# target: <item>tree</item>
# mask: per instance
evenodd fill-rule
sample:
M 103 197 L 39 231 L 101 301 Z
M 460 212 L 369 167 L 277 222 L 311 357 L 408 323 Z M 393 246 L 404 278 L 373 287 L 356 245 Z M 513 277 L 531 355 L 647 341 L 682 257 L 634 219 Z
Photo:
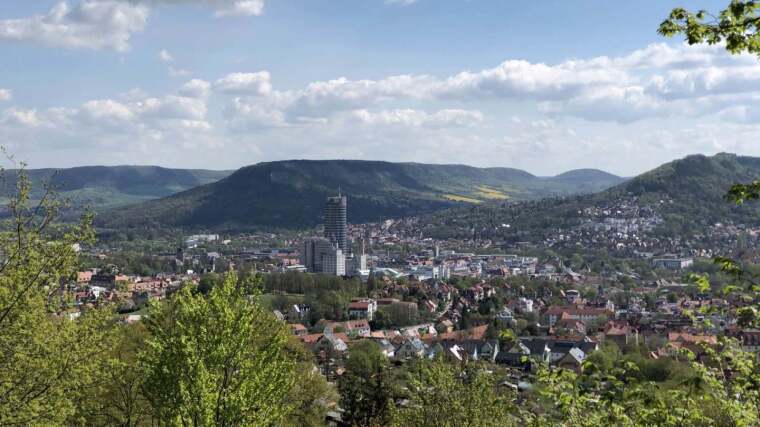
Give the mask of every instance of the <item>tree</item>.
M 61 203 L 51 189 L 45 191 L 39 202 L 33 204 L 30 198 L 31 184 L 22 166 L 17 176 L 16 193 L 8 204 L 9 218 L 3 221 L 0 230 L 0 379 L 0 425 L 59 425 L 65 422 L 76 423 L 77 402 L 86 397 L 83 393 L 91 387 L 98 361 L 108 348 L 106 340 L 110 311 L 94 309 L 71 312 L 71 318 L 68 310 L 65 284 L 74 277 L 77 267 L 76 245 L 93 242 L 92 216 L 86 213 L 79 224 L 66 226 L 57 223 Z
M 202 276 L 199 281 L 198 287 L 198 291 L 204 294 L 208 294 L 214 287 L 220 285 L 223 279 L 219 274 L 211 272 L 213 273 L 207 273 Z
M 504 351 L 508 351 L 510 349 L 517 343 L 518 339 L 517 335 L 514 330 L 507 328 L 499 332 L 498 338 L 500 346 Z
M 757 309 L 751 306 L 749 307 L 744 307 L 737 310 L 737 322 L 739 326 L 746 327 L 751 327 L 757 324 L 758 320 Z
M 346 363 L 344 374 L 338 379 L 338 386 L 341 397 L 341 406 L 345 410 L 344 421 L 352 425 L 367 426 L 374 426 L 387 425 L 390 406 L 395 395 L 395 391 L 390 374 L 389 362 L 376 343 L 368 340 L 362 340 L 351 347 L 350 356 Z
M 536 419 L 536 425 L 561 425 L 584 426 L 611 425 L 636 426 L 640 425 L 663 426 L 749 426 L 758 424 L 758 363 L 755 354 L 742 351 L 735 340 L 723 340 L 719 349 L 705 348 L 709 362 L 701 363 L 690 359 L 681 363 L 667 362 L 679 369 L 688 368 L 682 376 L 676 371 L 659 379 L 657 384 L 652 383 L 653 375 L 640 372 L 650 363 L 660 363 L 644 358 L 620 357 L 620 352 L 613 347 L 607 347 L 591 355 L 584 363 L 580 374 L 562 369 L 550 369 L 544 365 L 539 366 L 535 387 L 540 406 L 541 417 Z
M 374 316 L 376 316 L 375 323 L 378 328 L 402 327 L 418 324 L 420 320 L 419 316 L 419 312 L 416 304 L 408 302 L 400 302 L 381 307 Z
M 333 385 L 328 383 L 325 378 L 314 365 L 312 353 L 308 350 L 296 339 L 292 338 L 289 344 L 288 349 L 298 362 L 295 374 L 298 379 L 298 388 L 293 386 L 286 400 L 292 403 L 293 411 L 277 425 L 284 426 L 302 427 L 309 426 L 323 426 L 328 407 L 338 401 L 339 397 Z
M 152 303 L 145 325 L 150 334 L 140 358 L 145 374 L 145 393 L 157 417 L 172 425 L 215 426 L 270 425 L 280 420 L 291 411 L 291 404 L 286 400 L 295 382 L 295 361 L 286 348 L 289 337 L 283 324 L 260 306 L 257 296 L 247 297 L 237 284 L 237 275 L 229 272 L 222 283 L 212 289 L 208 296 L 196 295 L 186 285 L 166 303 Z
M 144 373 L 138 362 L 138 354 L 143 349 L 148 332 L 142 323 L 136 323 L 118 328 L 109 341 L 112 349 L 108 355 L 102 359 L 92 388 L 88 389 L 86 397 L 80 401 L 80 407 L 78 411 L 84 424 L 90 426 L 114 426 L 129 427 L 147 425 L 152 421 L 150 406 L 143 393 L 143 379 Z
M 760 55 L 760 2 L 752 0 L 748 1 L 732 0 L 729 5 L 716 16 L 704 10 L 690 12 L 682 8 L 676 8 L 672 10 L 668 18 L 659 25 L 658 33 L 668 37 L 683 33 L 690 45 L 703 43 L 714 44 L 725 42 L 727 50 L 735 54 L 746 52 Z
M 422 360 L 414 366 L 408 376 L 409 399 L 406 405 L 393 411 L 393 426 L 470 426 L 474 427 L 485 426 L 502 426 L 517 425 L 518 415 L 515 407 L 511 402 L 511 392 L 499 392 L 495 375 L 479 369 L 464 370 L 440 360 L 432 361 Z

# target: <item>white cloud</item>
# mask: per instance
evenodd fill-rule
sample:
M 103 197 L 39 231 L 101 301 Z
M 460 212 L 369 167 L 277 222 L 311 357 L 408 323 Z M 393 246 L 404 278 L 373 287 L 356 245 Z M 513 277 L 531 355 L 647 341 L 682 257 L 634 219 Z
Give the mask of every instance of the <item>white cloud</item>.
M 266 71 L 251 73 L 232 73 L 220 79 L 215 82 L 215 88 L 220 91 L 225 93 L 232 94 L 259 95 L 266 95 L 270 93 L 272 88 L 270 81 L 270 74 Z
M 134 88 L 119 94 L 118 97 L 123 100 L 128 101 L 136 101 L 145 98 L 149 96 L 143 89 L 139 88 Z
M 169 5 L 192 4 L 196 4 L 211 8 L 215 13 L 216 16 L 260 16 L 263 12 L 265 0 L 124 0 L 127 1 L 139 1 L 145 3 L 159 5 Z
M 684 70 L 680 69 L 672 70 L 653 76 L 645 86 L 648 92 L 655 96 L 667 99 L 675 99 L 692 98 L 717 94 L 738 93 L 746 93 L 760 91 L 760 63 L 749 66 L 738 65 L 718 67 L 714 66 Z
M 365 109 L 388 104 L 393 109 L 399 109 L 398 103 L 473 103 L 494 102 L 531 103 L 538 112 L 579 117 L 594 121 L 630 122 L 659 115 L 705 115 L 721 110 L 714 103 L 727 104 L 726 97 L 760 90 L 760 66 L 745 55 L 731 56 L 721 46 L 693 47 L 655 44 L 620 57 L 599 57 L 583 60 L 570 60 L 553 65 L 517 60 L 508 60 L 495 67 L 477 71 L 465 71 L 446 77 L 426 75 L 398 75 L 376 80 L 352 80 L 344 78 L 309 83 L 302 89 L 280 91 L 272 89 L 269 73 L 237 73 L 218 80 L 215 86 L 219 91 L 239 95 L 259 95 L 259 99 L 241 101 L 262 108 L 278 109 L 290 121 L 327 116 L 335 112 Z
M 23 110 L 15 108 L 10 108 L 3 111 L 0 115 L 0 123 L 4 125 L 15 125 L 27 127 L 39 127 L 42 123 L 37 114 L 36 110 Z
M 136 117 L 136 113 L 126 105 L 114 100 L 107 99 L 105 100 L 95 100 L 86 102 L 82 107 L 80 112 L 86 119 L 94 121 L 102 121 L 111 123 L 128 122 Z
M 217 16 L 260 16 L 263 12 L 264 4 L 264 0 L 239 0 L 231 2 L 227 1 L 228 2 L 217 0 L 208 0 L 205 1 L 215 7 Z M 224 3 L 232 3 L 228 5 Z
M 760 110 L 758 110 L 757 106 L 741 105 L 736 105 L 724 109 L 719 112 L 718 115 L 721 119 L 736 123 L 753 124 L 760 123 Z
M 173 77 L 185 77 L 191 74 L 192 72 L 188 70 L 169 66 L 168 71 L 170 76 Z
M 204 98 L 208 96 L 210 91 L 211 85 L 210 83 L 204 80 L 200 79 L 192 79 L 183 85 L 179 93 L 184 96 L 196 98 Z
M 276 109 L 267 108 L 259 105 L 246 102 L 243 98 L 235 97 L 232 102 L 225 110 L 225 115 L 228 127 L 235 132 L 246 132 L 254 130 L 285 127 L 289 126 L 283 112 Z
M 361 158 L 519 167 L 544 175 L 578 167 L 598 167 L 629 176 L 661 162 L 695 152 L 737 151 L 760 156 L 760 145 L 753 142 L 760 138 L 760 84 L 756 58 L 729 55 L 720 47 L 690 47 L 655 44 L 625 55 L 568 60 L 552 64 L 511 59 L 489 68 L 464 71 L 444 75 L 406 74 L 368 79 L 337 78 L 290 87 L 276 87 L 276 76 L 266 71 L 233 73 L 186 81 L 174 94 L 152 95 L 136 90 L 70 107 L 39 109 L 13 107 L 0 110 L 0 137 L 21 155 L 30 151 L 55 163 L 54 150 L 72 149 L 93 148 L 87 152 L 118 155 L 121 162 L 148 162 L 146 153 L 164 153 L 164 158 L 175 158 L 178 147 L 221 147 L 213 160 L 215 167 L 232 167 L 260 161 L 288 158 Z M 208 167 L 208 158 L 188 155 L 177 160 L 186 166 Z
M 145 30 L 152 6 L 165 5 L 196 4 L 211 8 L 216 16 L 260 16 L 263 12 L 264 0 L 60 0 L 46 13 L 22 18 L 0 20 L 0 40 L 39 43 L 48 46 L 81 49 L 125 51 L 129 49 L 131 39 L 134 34 Z M 168 63 L 174 60 L 167 50 L 162 50 L 159 55 L 162 61 Z
M 57 47 L 93 49 L 112 49 L 123 52 L 128 49 L 131 36 L 145 28 L 150 10 L 144 5 L 114 0 L 83 0 L 73 5 L 66 1 L 58 2 L 46 15 L 36 15 L 26 18 L 0 20 L 0 40 L 29 41 Z
M 553 66 L 518 60 L 509 60 L 494 68 L 475 73 L 463 72 L 438 83 L 434 88 L 434 95 L 441 97 L 468 98 L 485 96 L 499 98 L 532 99 L 539 100 L 564 99 L 577 96 L 590 88 L 613 84 L 627 81 L 627 76 L 619 70 L 590 66 L 586 61 L 570 61 Z
M 120 151 L 126 151 L 150 141 L 163 143 L 165 149 L 175 144 L 196 144 L 200 141 L 208 141 L 214 126 L 206 119 L 207 107 L 203 99 L 174 95 L 136 99 L 140 92 L 133 91 L 131 100 L 121 101 L 110 99 L 90 100 L 75 108 L 23 109 L 12 107 L 0 112 L 0 138 L 9 142 L 11 149 L 23 151 L 32 147 L 42 151 L 78 147 L 94 147 L 94 151 L 103 150 L 105 146 L 112 145 Z
M 169 63 L 174 61 L 174 57 L 166 50 L 161 50 L 159 53 L 159 57 L 162 62 Z
M 170 95 L 160 98 L 148 98 L 130 105 L 129 108 L 144 118 L 161 119 L 176 119 L 203 120 L 207 112 L 207 108 L 204 100 L 200 99 L 181 96 Z
M 159 52 L 159 59 L 166 64 L 168 64 L 168 72 L 169 76 L 174 77 L 185 77 L 191 74 L 191 71 L 184 69 L 175 67 L 173 64 L 175 60 L 174 56 L 168 51 L 164 49 Z
M 10 101 L 12 98 L 12 91 L 8 89 L 4 89 L 0 88 L 0 101 Z
M 365 109 L 352 111 L 351 116 L 361 123 L 371 125 L 396 125 L 416 127 L 428 126 L 429 127 L 451 127 L 474 126 L 483 122 L 484 118 L 482 112 L 457 109 L 449 109 L 441 110 L 431 113 L 423 111 L 408 109 L 385 110 L 377 112 L 372 112 Z
M 417 2 L 419 0 L 385 0 L 384 2 L 385 4 L 394 5 L 408 6 L 413 4 Z

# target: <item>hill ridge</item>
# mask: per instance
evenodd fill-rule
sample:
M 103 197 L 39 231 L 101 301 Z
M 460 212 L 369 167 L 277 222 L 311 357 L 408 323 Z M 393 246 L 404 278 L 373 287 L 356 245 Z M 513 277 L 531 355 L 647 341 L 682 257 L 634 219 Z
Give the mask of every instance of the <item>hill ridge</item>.
M 495 200 L 524 200 L 598 190 L 623 181 L 620 177 L 600 183 L 594 181 L 579 183 L 546 180 L 519 169 L 507 168 L 481 168 L 464 165 L 445 165 L 408 162 L 402 163 L 368 160 L 316 160 L 295 159 L 259 163 L 240 168 L 222 180 L 157 200 L 126 208 L 123 212 L 109 212 L 110 219 L 103 222 L 108 227 L 139 227 L 144 226 L 206 228 L 223 227 L 242 228 L 271 227 L 292 228 L 309 227 L 319 223 L 325 197 L 334 194 L 339 187 L 350 199 L 349 220 L 353 222 L 373 221 L 385 218 L 417 215 L 468 203 L 485 203 Z

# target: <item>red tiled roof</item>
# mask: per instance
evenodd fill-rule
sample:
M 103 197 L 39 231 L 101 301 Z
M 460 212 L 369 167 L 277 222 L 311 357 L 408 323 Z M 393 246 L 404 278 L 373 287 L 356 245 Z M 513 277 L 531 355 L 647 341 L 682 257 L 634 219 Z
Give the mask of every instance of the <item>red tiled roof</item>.
M 455 331 L 438 335 L 438 339 L 443 341 L 446 340 L 465 340 L 463 339 L 479 340 L 483 339 L 488 328 L 488 325 L 484 325 L 464 330 Z
M 717 344 L 717 340 L 716 336 L 712 335 L 696 335 L 688 333 L 682 332 L 668 332 L 668 341 L 672 343 L 677 342 L 687 343 L 691 343 L 695 344 L 698 343 Z
M 352 340 L 344 333 L 333 333 L 332 335 L 337 338 L 341 339 L 344 343 L 348 343 Z
M 324 334 L 318 333 L 314 334 L 312 334 L 304 335 L 299 337 L 299 341 L 305 344 L 313 344 L 317 342 L 323 335 Z
M 360 329 L 369 328 L 369 324 L 367 320 L 363 319 L 358 319 L 360 320 L 350 320 L 343 323 L 345 328 L 348 330 L 355 329 Z
M 624 322 L 609 321 L 605 327 L 605 335 L 614 336 L 623 336 L 632 333 L 632 330 L 631 326 Z
M 608 314 L 610 311 L 604 308 L 584 307 L 569 307 L 553 306 L 548 308 L 544 314 L 547 315 L 555 315 L 560 316 L 566 313 L 572 315 L 599 315 Z

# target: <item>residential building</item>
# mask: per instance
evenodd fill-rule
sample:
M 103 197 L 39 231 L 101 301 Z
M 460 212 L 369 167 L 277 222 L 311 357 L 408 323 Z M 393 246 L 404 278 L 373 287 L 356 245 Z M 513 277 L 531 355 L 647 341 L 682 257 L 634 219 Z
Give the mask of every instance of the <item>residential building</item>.
M 694 264 L 692 258 L 659 258 L 657 259 L 653 259 L 652 263 L 655 268 L 663 268 L 673 270 L 679 270 L 687 268 Z
M 348 307 L 348 314 L 350 318 L 362 319 L 366 319 L 371 322 L 374 319 L 374 315 L 377 310 L 377 301 L 373 299 L 358 299 L 351 302 Z
M 423 356 L 425 352 L 426 348 L 425 344 L 417 337 L 407 338 L 397 349 L 395 353 L 395 358 L 398 360 L 404 360 L 412 358 L 419 358 Z
M 602 319 L 607 320 L 612 317 L 614 317 L 614 313 L 605 308 L 579 307 L 572 306 L 566 307 L 555 306 L 550 308 L 544 313 L 544 317 L 548 326 L 554 326 L 559 320 L 564 318 L 567 319 L 579 320 L 583 322 L 587 325 L 591 322 L 597 321 Z
M 298 336 L 303 336 L 308 334 L 308 332 L 307 328 L 303 325 L 299 323 L 292 323 L 288 325 L 293 335 Z

